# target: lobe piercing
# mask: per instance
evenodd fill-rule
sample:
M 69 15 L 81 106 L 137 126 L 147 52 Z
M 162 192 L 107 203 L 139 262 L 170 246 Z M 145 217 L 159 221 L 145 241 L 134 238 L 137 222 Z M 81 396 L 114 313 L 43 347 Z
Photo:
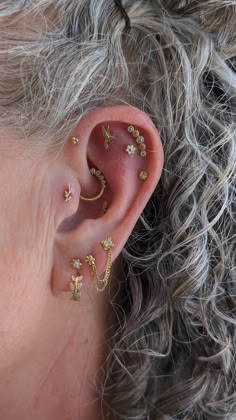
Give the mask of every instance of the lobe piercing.
M 64 193 L 65 202 L 67 202 L 71 200 L 72 196 L 72 189 L 71 184 L 68 184 L 68 186 Z
M 108 284 L 111 272 L 111 259 L 112 247 L 114 247 L 114 244 L 111 237 L 110 237 L 100 242 L 107 253 L 107 259 L 105 275 L 103 279 L 100 278 L 97 272 L 96 261 L 92 254 L 90 255 L 85 258 L 85 262 L 92 268 L 92 272 L 91 273 L 94 281 L 94 285 L 98 292 L 100 292 L 104 291 Z
M 109 147 L 109 145 L 110 141 L 115 137 L 110 134 L 110 129 L 108 125 L 107 130 L 103 125 L 102 128 L 103 136 L 105 140 L 104 145 L 105 149 L 108 149 Z
M 100 170 L 96 170 L 95 168 L 91 168 L 90 170 L 91 174 L 96 176 L 100 181 L 102 186 L 102 188 L 99 194 L 96 196 L 92 198 L 88 198 L 81 196 L 81 200 L 86 201 L 95 201 L 99 199 L 103 194 L 106 187 L 106 181 L 104 177 L 104 176 Z
M 79 139 L 75 137 L 72 137 L 71 142 L 71 143 L 75 145 L 79 143 Z
M 80 259 L 73 259 L 72 264 L 73 268 L 78 269 L 80 269 L 81 265 L 82 267 L 82 262 L 81 264 Z
M 73 274 L 71 278 L 74 283 L 70 283 L 71 296 L 72 300 L 79 301 L 80 301 L 81 297 L 81 292 L 83 276 L 82 275 L 80 276 L 76 275 L 75 277 Z

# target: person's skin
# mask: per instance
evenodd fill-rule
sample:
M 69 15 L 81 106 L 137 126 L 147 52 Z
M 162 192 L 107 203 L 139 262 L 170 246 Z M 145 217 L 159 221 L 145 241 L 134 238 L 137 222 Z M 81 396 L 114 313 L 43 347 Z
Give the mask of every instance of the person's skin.
M 1 203 L 0 212 L 0 239 L 1 243 L 0 264 L 1 287 L 0 300 L 0 334 L 1 338 L 0 355 L 0 418 L 6 420 L 30 419 L 39 420 L 90 420 L 99 419 L 100 405 L 93 389 L 93 375 L 106 355 L 104 332 L 111 312 L 107 291 L 98 294 L 92 283 L 90 268 L 83 261 L 88 254 L 95 255 L 98 271 L 102 275 L 106 266 L 106 254 L 101 245 L 101 240 L 111 236 L 115 245 L 112 251 L 112 262 L 118 257 L 136 222 L 157 184 L 163 168 L 163 150 L 158 132 L 149 118 L 138 109 L 125 106 L 118 106 L 96 110 L 84 116 L 72 133 L 81 140 L 78 145 L 72 145 L 69 138 L 60 155 L 41 158 L 21 155 L 19 150 L 9 150 L 11 131 L 0 129 L 1 140 L 4 147 L 0 154 Z M 146 158 L 128 155 L 125 151 L 128 144 L 135 144 L 127 130 L 129 125 L 133 125 L 144 135 L 148 150 Z M 84 276 L 80 302 L 70 301 L 69 284 L 74 270 L 71 264 L 72 258 L 80 258 L 83 264 L 79 272 Z M 89 204 L 80 200 L 80 194 L 91 197 L 97 194 L 100 186 L 97 179 L 89 173 L 88 161 L 103 172 L 107 181 L 107 188 L 103 198 Z M 101 127 L 109 125 L 115 138 L 110 144 L 109 150 L 105 150 Z M 70 182 L 73 192 L 71 202 L 64 202 L 64 191 Z M 137 174 L 140 169 L 147 169 L 149 175 L 147 181 L 140 181 Z M 102 215 L 102 207 L 105 200 L 109 202 L 109 210 Z M 78 217 L 71 218 L 77 213 Z

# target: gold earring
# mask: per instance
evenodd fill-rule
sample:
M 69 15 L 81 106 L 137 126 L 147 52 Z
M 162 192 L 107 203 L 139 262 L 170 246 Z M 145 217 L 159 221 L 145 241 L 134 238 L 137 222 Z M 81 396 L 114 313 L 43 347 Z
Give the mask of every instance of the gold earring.
M 70 184 L 68 184 L 68 186 L 64 193 L 65 202 L 67 202 L 71 200 L 72 196 L 72 188 Z
M 70 283 L 71 299 L 76 301 L 80 301 L 81 297 L 81 292 L 83 276 L 76 274 L 77 275 L 72 275 L 71 278 L 72 282 Z M 73 259 L 71 265 L 72 263 L 73 268 L 78 269 L 82 266 L 82 262 L 81 264 L 80 259 Z
M 85 262 L 92 268 L 92 274 L 91 272 L 94 281 L 94 285 L 98 292 L 100 292 L 104 291 L 108 284 L 110 275 L 111 273 L 111 265 L 112 267 L 111 259 L 112 249 L 114 246 L 114 244 L 111 237 L 110 237 L 100 242 L 107 253 L 107 259 L 105 275 L 103 279 L 100 279 L 99 274 L 98 276 L 96 265 L 96 261 L 92 254 L 90 255 L 85 258 Z
M 91 174 L 96 176 L 100 181 L 102 186 L 102 188 L 99 194 L 96 196 L 92 198 L 88 198 L 81 196 L 81 200 L 86 201 L 95 201 L 99 199 L 103 194 L 106 187 L 106 181 L 104 177 L 104 176 L 100 170 L 96 170 L 95 168 L 91 168 L 90 170 Z
M 78 144 L 79 143 L 79 139 L 75 137 L 72 137 L 71 139 L 71 143 L 74 145 Z
M 140 180 L 146 180 L 148 176 L 148 175 L 147 171 L 143 170 L 139 173 L 139 176 Z
M 115 137 L 110 134 L 110 129 L 108 125 L 107 130 L 103 125 L 102 128 L 103 136 L 105 140 L 104 145 L 105 149 L 108 149 L 109 147 L 109 145 L 110 141 Z
M 140 156 L 142 157 L 146 157 L 147 153 L 146 152 L 146 146 L 144 138 L 142 135 L 140 135 L 139 131 L 134 128 L 133 126 L 129 126 L 128 128 L 128 132 L 130 132 L 136 140 L 136 142 L 139 146 L 140 152 Z

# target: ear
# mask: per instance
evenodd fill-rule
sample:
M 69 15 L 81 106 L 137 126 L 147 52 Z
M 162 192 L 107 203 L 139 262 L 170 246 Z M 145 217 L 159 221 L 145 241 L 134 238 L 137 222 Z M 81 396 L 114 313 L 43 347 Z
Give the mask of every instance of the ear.
M 71 275 L 77 274 L 70 261 L 78 258 L 83 265 L 77 270 L 83 277 L 83 289 L 93 289 L 97 293 L 92 281 L 91 268 L 85 261 L 86 256 L 93 254 L 96 261 L 97 272 L 100 276 L 106 270 L 107 255 L 101 244 L 102 240 L 111 237 L 114 244 L 112 251 L 112 263 L 117 258 L 131 233 L 139 217 L 157 185 L 163 168 L 163 150 L 159 134 L 151 119 L 141 110 L 124 105 L 98 109 L 85 115 L 73 130 L 64 148 L 61 166 L 68 168 L 68 180 L 64 176 L 65 188 L 70 183 L 72 191 L 70 201 L 61 203 L 58 210 L 57 219 L 57 231 L 55 235 L 54 252 L 53 292 L 56 293 L 70 290 Z M 106 182 L 106 187 L 101 197 L 95 201 L 84 201 L 81 197 L 89 198 L 97 196 L 102 189 L 101 180 L 89 171 L 93 167 L 101 172 Z M 78 143 L 73 144 L 72 137 L 78 138 Z M 134 127 L 134 132 L 128 127 Z

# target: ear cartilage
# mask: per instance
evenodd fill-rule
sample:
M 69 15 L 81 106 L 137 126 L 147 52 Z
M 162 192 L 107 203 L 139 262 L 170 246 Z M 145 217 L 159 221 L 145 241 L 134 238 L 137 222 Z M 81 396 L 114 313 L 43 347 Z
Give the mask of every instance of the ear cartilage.
M 111 135 L 109 125 L 106 129 L 103 125 L 102 127 L 102 131 L 105 142 L 104 143 L 104 148 L 107 150 L 109 148 L 109 144 L 114 137 L 114 136 Z
M 70 201 L 72 197 L 72 189 L 71 184 L 68 184 L 68 186 L 66 190 L 65 189 L 64 194 L 65 202 L 66 202 Z
M 95 168 L 91 168 L 90 170 L 91 174 L 96 176 L 100 181 L 102 186 L 102 188 L 99 194 L 96 196 L 92 198 L 88 198 L 81 196 L 81 200 L 90 202 L 98 200 L 103 194 L 106 187 L 106 181 L 104 176 L 100 170 L 96 170 Z
M 100 278 L 98 274 L 96 265 L 96 261 L 93 255 L 89 255 L 85 258 L 85 262 L 91 267 L 92 271 L 91 273 L 93 278 L 95 288 L 96 288 L 98 292 L 100 292 L 104 291 L 108 284 L 111 272 L 111 267 L 112 265 L 111 260 L 112 248 L 115 246 L 113 242 L 111 237 L 110 237 L 100 242 L 102 245 L 104 249 L 107 253 L 107 259 L 105 275 L 103 279 Z
M 79 143 L 79 139 L 75 137 L 73 137 L 71 138 L 71 142 L 73 145 L 77 145 Z

